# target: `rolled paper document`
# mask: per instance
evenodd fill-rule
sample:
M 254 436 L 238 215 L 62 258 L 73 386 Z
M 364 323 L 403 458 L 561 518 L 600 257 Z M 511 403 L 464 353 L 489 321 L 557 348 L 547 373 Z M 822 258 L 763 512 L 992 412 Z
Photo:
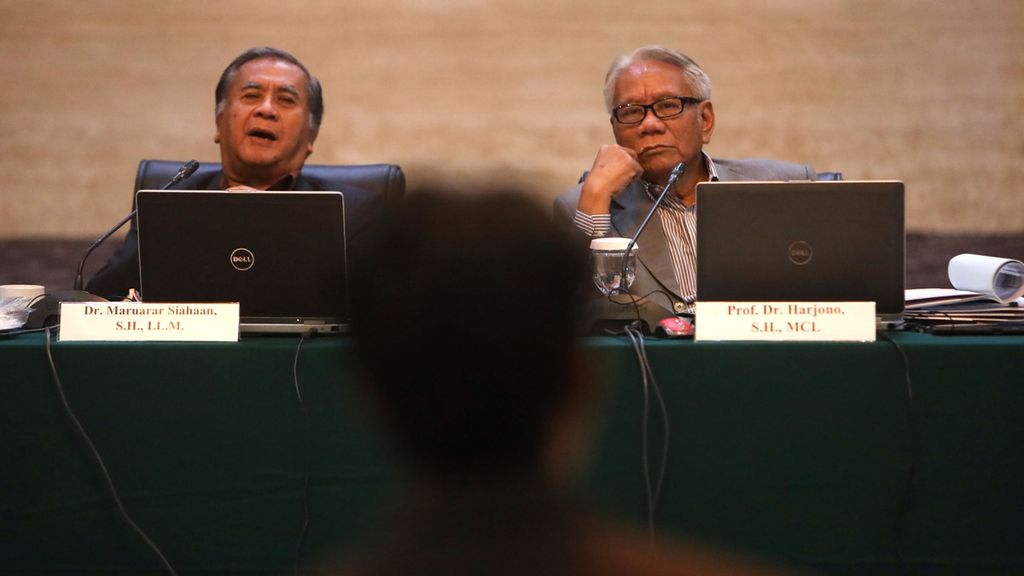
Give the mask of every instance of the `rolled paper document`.
M 987 295 L 1001 303 L 1005 304 L 1024 296 L 1024 263 L 1017 260 L 973 254 L 961 254 L 951 259 L 948 266 L 948 276 L 953 287 L 959 290 L 971 291 Z

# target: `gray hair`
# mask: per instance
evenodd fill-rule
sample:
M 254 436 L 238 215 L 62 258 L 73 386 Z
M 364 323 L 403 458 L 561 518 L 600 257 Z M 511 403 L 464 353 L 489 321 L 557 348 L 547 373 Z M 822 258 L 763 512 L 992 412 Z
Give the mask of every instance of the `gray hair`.
M 622 72 L 632 64 L 642 61 L 656 61 L 663 62 L 676 67 L 681 71 L 695 97 L 705 100 L 711 99 L 711 81 L 709 77 L 693 59 L 686 55 L 671 48 L 658 45 L 647 45 L 639 48 L 629 55 L 620 55 L 615 59 L 607 72 L 603 92 L 606 107 L 609 112 L 612 110 L 615 86 Z
M 314 133 L 318 132 L 321 123 L 324 110 L 322 88 L 318 79 L 310 74 L 308 70 L 295 56 L 284 50 L 266 46 L 249 49 L 234 59 L 225 69 L 219 79 L 215 89 L 215 113 L 219 116 L 225 107 L 228 91 L 232 81 L 240 68 L 248 62 L 260 59 L 268 59 L 284 61 L 297 67 L 303 72 L 307 80 L 308 96 L 308 103 L 310 114 L 309 121 Z

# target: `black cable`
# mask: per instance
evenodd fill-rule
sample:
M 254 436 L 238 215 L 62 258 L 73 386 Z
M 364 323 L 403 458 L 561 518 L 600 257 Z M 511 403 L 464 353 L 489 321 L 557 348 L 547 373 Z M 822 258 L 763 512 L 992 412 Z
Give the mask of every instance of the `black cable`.
M 900 345 L 889 337 L 885 331 L 879 331 L 878 334 L 884 340 L 892 344 L 900 355 L 904 369 L 904 377 L 907 393 L 908 407 L 912 407 L 914 398 L 913 389 L 909 366 L 909 361 L 904 351 Z
M 917 475 L 918 461 L 920 449 L 920 440 L 916 424 L 917 420 L 910 369 L 909 360 L 903 348 L 884 331 L 880 331 L 879 336 L 884 340 L 892 344 L 900 355 L 903 366 L 907 395 L 906 399 L 907 403 L 906 417 L 910 435 L 910 457 L 907 481 L 897 515 L 894 528 L 897 558 L 902 565 L 906 565 L 902 545 L 902 536 L 904 529 L 912 492 Z
M 658 474 L 657 482 L 655 486 L 653 502 L 655 507 L 658 505 L 667 467 L 670 433 L 667 407 L 646 355 L 646 350 L 641 338 L 641 350 L 646 368 L 649 374 L 650 385 L 653 390 L 661 412 L 663 423 L 663 443 L 660 467 Z
M 666 299 L 671 305 L 672 299 L 669 293 L 664 290 L 656 289 L 634 299 L 637 302 L 642 302 L 646 300 L 651 296 L 655 294 L 660 294 L 666 297 Z M 609 301 L 615 302 L 610 297 L 617 294 L 624 294 L 629 295 L 630 293 L 627 289 L 617 288 L 609 290 L 608 297 Z
M 626 305 L 615 301 L 612 297 L 619 294 L 630 296 L 628 289 L 614 288 L 609 291 L 606 297 L 608 301 L 619 306 Z M 631 298 L 629 304 L 633 306 L 636 318 L 636 322 L 641 322 L 640 303 L 640 299 L 636 298 Z
M 120 514 L 125 521 L 143 540 L 159 559 L 169 574 L 177 576 L 176 572 L 159 548 L 134 521 L 123 506 L 120 497 L 107 468 L 103 460 L 95 446 L 69 404 L 56 368 L 52 353 L 51 336 L 51 329 L 58 329 L 59 324 L 45 329 L 46 337 L 46 351 L 52 376 L 66 413 L 91 452 L 101 471 Z
M 646 354 L 646 348 L 641 336 L 639 342 L 644 365 L 647 371 L 650 385 L 654 392 L 662 416 L 663 426 L 663 436 L 661 460 L 659 468 L 657 481 L 654 488 L 653 503 L 655 510 L 659 502 L 667 467 L 670 432 L 668 410 L 649 361 Z
M 0 332 L 0 338 L 4 338 L 13 337 L 25 334 L 35 333 L 47 331 L 53 326 L 47 327 L 27 329 L 18 329 L 6 332 Z
M 298 576 L 305 539 L 307 535 L 310 518 L 309 496 L 310 476 L 310 424 L 309 413 L 304 401 L 299 384 L 298 373 L 298 364 L 300 352 L 304 341 L 315 333 L 313 329 L 301 334 L 294 356 L 293 367 L 293 381 L 298 402 L 303 414 L 304 430 L 303 475 L 303 523 L 296 543 L 294 573 Z
M 641 452 L 642 462 L 642 469 L 645 486 L 645 494 L 647 502 L 647 520 L 649 543 L 653 546 L 655 540 L 653 492 L 651 484 L 647 436 L 648 438 L 649 395 L 648 376 L 636 337 L 631 326 L 627 326 L 624 331 L 632 343 L 641 366 L 642 386 L 643 395 L 642 410 L 642 448 Z
M 639 298 L 640 301 L 644 301 L 648 299 L 651 295 L 659 294 L 665 297 L 669 305 L 669 309 L 671 309 L 673 304 L 673 300 L 670 294 L 664 290 L 659 289 L 655 289 L 650 291 Z
M 666 406 L 647 357 L 642 334 L 636 326 L 627 326 L 625 332 L 633 344 L 642 372 L 643 399 L 642 434 L 642 462 L 648 507 L 648 523 L 649 543 L 653 548 L 655 541 L 655 526 L 654 517 L 667 468 L 669 441 L 669 420 Z M 648 434 L 649 422 L 649 394 L 650 389 L 654 390 L 663 419 L 664 433 L 661 458 L 657 481 L 653 488 L 650 475 Z
M 660 294 L 665 296 L 671 307 L 672 301 L 671 296 L 663 290 L 655 289 L 639 297 L 632 298 L 630 304 L 632 304 L 635 312 L 635 323 L 640 324 L 642 320 L 639 306 L 655 294 Z M 615 288 L 610 290 L 606 296 L 607 301 L 620 306 L 628 305 L 614 301 L 612 297 L 618 294 L 631 295 L 627 289 Z M 625 333 L 625 328 L 621 332 L 608 329 L 604 331 L 610 335 L 619 335 Z M 656 327 L 649 327 L 652 333 Z

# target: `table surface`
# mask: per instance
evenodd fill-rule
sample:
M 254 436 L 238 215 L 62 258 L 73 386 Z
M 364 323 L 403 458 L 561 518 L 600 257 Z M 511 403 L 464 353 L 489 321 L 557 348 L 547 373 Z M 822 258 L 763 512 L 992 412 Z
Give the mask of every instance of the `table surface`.
M 940 336 L 895 332 L 874 343 L 722 343 L 646 340 L 646 353 L 669 417 L 668 456 L 655 521 L 660 532 L 700 538 L 834 573 L 861 573 L 912 566 L 915 573 L 1000 573 L 1024 571 L 1024 450 L 1024 336 Z M 305 340 L 287 336 L 247 336 L 237 343 L 53 343 L 52 354 L 66 397 L 101 453 L 126 507 L 181 574 L 288 571 L 296 559 L 295 547 L 303 521 L 304 482 L 308 471 L 310 524 L 301 555 L 303 563 L 356 540 L 372 525 L 393 490 L 406 484 L 409 476 L 378 435 L 364 399 L 349 337 L 339 336 Z M 120 519 L 97 466 L 66 415 L 49 366 L 42 334 L 0 338 L 0 424 L 5 471 L 0 477 L 0 568 L 16 572 L 160 571 L 152 555 Z M 580 494 L 611 515 L 642 524 L 648 517 L 643 469 L 644 385 L 633 346 L 623 337 L 593 337 L 579 342 L 605 392 L 596 419 L 593 452 L 580 482 Z M 665 435 L 652 386 L 648 388 L 648 448 L 655 471 Z

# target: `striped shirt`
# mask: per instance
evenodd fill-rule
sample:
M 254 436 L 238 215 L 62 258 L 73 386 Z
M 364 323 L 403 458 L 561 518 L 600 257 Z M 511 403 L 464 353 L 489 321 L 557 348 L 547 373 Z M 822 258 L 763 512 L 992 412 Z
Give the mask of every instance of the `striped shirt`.
M 667 246 L 675 277 L 676 293 L 680 295 L 684 304 L 684 311 L 691 312 L 696 298 L 696 205 L 685 207 L 676 195 L 668 194 L 656 211 L 667 240 Z M 574 216 L 574 222 L 577 227 L 591 237 L 602 237 L 607 235 L 611 228 L 610 214 L 589 215 L 577 210 Z M 662 191 L 663 187 L 643 181 L 646 192 L 653 202 Z M 712 182 L 719 179 L 713 161 L 705 152 L 704 158 Z M 665 284 L 671 281 L 666 278 L 658 278 Z
M 696 297 L 696 204 L 687 207 L 673 194 L 667 194 L 656 212 L 664 231 L 677 288 L 676 292 L 681 296 L 688 312 L 691 308 Z M 648 182 L 643 182 L 647 193 L 654 201 L 662 191 L 662 187 Z M 661 280 L 667 283 L 667 278 Z

